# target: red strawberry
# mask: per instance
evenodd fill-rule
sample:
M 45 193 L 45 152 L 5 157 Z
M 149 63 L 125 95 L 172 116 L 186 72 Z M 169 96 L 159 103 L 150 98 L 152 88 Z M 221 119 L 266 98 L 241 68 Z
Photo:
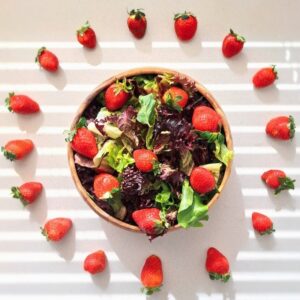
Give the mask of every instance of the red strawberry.
M 185 41 L 189 40 L 193 38 L 196 32 L 197 28 L 197 20 L 195 16 L 190 12 L 186 12 L 182 13 L 175 14 L 174 21 L 175 19 L 174 25 L 175 31 L 177 36 L 180 40 Z
M 143 149 L 138 149 L 133 152 L 133 159 L 134 157 L 136 167 L 142 172 L 150 172 L 154 170 L 158 167 L 157 164 L 158 164 L 157 160 L 157 156 L 151 150 Z
M 273 223 L 271 219 L 265 215 L 262 214 L 257 212 L 253 212 L 252 217 L 252 224 L 254 229 L 261 235 L 271 234 L 271 233 L 275 231 L 275 229 L 273 229 Z
M 231 29 L 230 28 L 230 33 L 224 38 L 222 46 L 222 51 L 224 56 L 228 58 L 229 58 L 239 53 L 243 48 L 245 41 L 246 41 L 244 37 L 237 34 Z
M 127 84 L 125 77 L 122 82 L 117 81 L 117 82 L 109 86 L 106 91 L 105 94 L 104 101 L 105 99 L 105 105 L 108 110 L 113 111 L 117 110 L 123 107 L 123 105 L 127 102 L 130 97 L 130 91 L 131 91 L 133 87 L 129 84 Z
M 229 263 L 226 257 L 220 252 L 215 248 L 212 247 L 207 250 L 206 267 L 206 269 L 209 274 L 210 279 L 215 280 L 220 280 L 224 282 L 228 281 L 230 277 L 229 267 Z
M 68 218 L 53 218 L 55 219 L 48 220 L 44 226 L 44 228 L 41 228 L 41 232 L 45 237 L 46 235 L 47 241 L 58 241 L 60 240 L 68 233 L 72 226 L 72 220 Z
M 205 106 L 199 106 L 194 109 L 194 110 L 192 118 L 192 123 L 195 129 L 201 131 L 218 132 L 221 126 L 222 122 L 220 115 L 214 110 L 212 108 Z
M 141 281 L 144 287 L 143 286 L 142 290 L 146 295 L 150 295 L 154 292 L 159 291 L 163 283 L 163 274 L 162 263 L 159 257 L 155 255 L 150 255 L 146 260 L 142 269 L 141 274 Z
M 171 87 L 164 93 L 163 98 L 163 102 L 167 104 L 169 106 L 174 108 L 179 111 L 181 111 L 186 105 L 188 101 L 189 97 L 187 93 L 182 89 L 177 87 Z
M 40 194 L 43 188 L 42 184 L 38 182 L 29 182 L 25 183 L 19 187 L 12 187 L 11 190 L 13 197 L 19 199 L 23 204 L 25 206 L 34 202 Z
M 89 22 L 87 20 L 86 23 L 78 30 L 77 31 L 77 39 L 79 43 L 88 48 L 95 48 L 96 44 L 96 36 L 94 31 L 90 26 Z
M 279 170 L 270 170 L 265 172 L 264 172 L 261 177 L 262 179 L 270 188 L 275 189 L 275 194 L 277 194 L 284 190 L 293 189 L 294 189 L 294 182 L 296 181 L 286 176 L 286 175 L 283 171 Z
M 104 198 L 102 199 L 108 198 L 113 190 L 119 188 L 119 182 L 117 178 L 110 174 L 106 173 L 101 173 L 94 178 L 93 189 L 94 187 L 94 193 L 99 199 Z
M 21 114 L 28 114 L 35 113 L 40 111 L 40 108 L 37 102 L 36 102 L 27 96 L 25 95 L 15 95 L 13 92 L 8 94 L 10 95 L 5 100 L 6 107 L 7 107 L 9 111 Z
M 156 208 L 147 208 L 145 209 L 137 210 L 133 212 L 132 217 L 135 222 L 141 230 L 142 231 L 146 233 L 150 238 L 151 239 L 164 233 L 165 228 L 161 219 L 160 212 L 160 210 Z
M 86 126 L 86 119 L 82 117 L 77 124 L 74 130 L 63 132 L 67 134 L 67 138 L 64 141 L 71 142 L 71 146 L 73 150 L 86 157 L 91 158 L 92 158 L 97 154 L 98 150 L 96 141 L 95 137 L 92 132 L 87 129 Z
M 142 12 L 141 9 L 134 9 L 129 12 L 129 16 L 127 20 L 127 24 L 130 31 L 135 37 L 139 39 L 143 37 L 145 33 L 147 26 L 147 21 L 145 15 L 146 14 Z
M 205 168 L 201 167 L 197 167 L 192 170 L 190 177 L 190 183 L 192 187 L 196 192 L 200 194 L 204 194 L 209 192 L 215 189 L 216 185 L 215 179 L 213 175 L 210 171 Z
M 266 127 L 266 133 L 272 137 L 277 139 L 286 140 L 293 139 L 295 132 L 296 124 L 295 126 L 294 118 L 291 116 L 281 116 L 274 118 L 269 121 Z
M 6 158 L 12 161 L 22 159 L 27 155 L 33 150 L 34 146 L 33 142 L 29 139 L 26 139 L 22 140 L 12 140 L 7 143 L 4 147 L 1 147 L 1 150 Z
M 95 274 L 103 272 L 105 270 L 107 261 L 106 256 L 104 251 L 100 250 L 99 251 L 92 253 L 87 256 L 84 261 L 84 270 L 92 274 Z
M 51 52 L 44 47 L 43 47 L 39 49 L 37 55 L 35 59 L 35 62 L 39 63 L 41 67 L 50 72 L 54 72 L 57 71 L 59 63 L 58 59 L 55 54 Z
M 266 87 L 270 85 L 277 79 L 278 79 L 278 75 L 275 64 L 270 67 L 268 67 L 260 69 L 253 77 L 252 81 L 255 87 L 257 88 L 261 88 Z

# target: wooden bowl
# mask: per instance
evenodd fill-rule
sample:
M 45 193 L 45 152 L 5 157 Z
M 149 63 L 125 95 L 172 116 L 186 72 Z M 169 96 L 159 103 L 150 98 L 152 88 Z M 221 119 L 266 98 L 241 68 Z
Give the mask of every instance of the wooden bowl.
M 144 68 L 138 68 L 127 71 L 114 76 L 103 82 L 94 89 L 80 106 L 71 125 L 71 130 L 73 129 L 87 107 L 99 93 L 117 80 L 122 78 L 145 74 L 157 74 L 170 73 L 179 75 L 194 81 L 193 79 L 186 75 L 173 70 L 156 67 L 146 67 Z M 100 216 L 109 222 L 122 228 L 134 232 L 141 232 L 138 227 L 124 222 L 108 214 L 96 205 L 80 182 L 77 172 L 75 168 L 74 155 L 73 150 L 68 142 L 68 159 L 70 170 L 77 189 L 87 204 Z M 227 146 L 229 150 L 233 150 L 232 136 L 231 135 L 229 124 L 225 115 L 219 104 L 206 88 L 199 83 L 195 82 L 198 90 L 210 103 L 215 110 L 222 118 L 223 127 L 225 135 Z M 230 161 L 226 169 L 221 183 L 219 187 L 219 192 L 212 198 L 208 204 L 209 209 L 216 203 L 229 177 L 231 171 L 232 161 Z M 175 225 L 168 230 L 171 231 L 181 228 L 179 225 Z

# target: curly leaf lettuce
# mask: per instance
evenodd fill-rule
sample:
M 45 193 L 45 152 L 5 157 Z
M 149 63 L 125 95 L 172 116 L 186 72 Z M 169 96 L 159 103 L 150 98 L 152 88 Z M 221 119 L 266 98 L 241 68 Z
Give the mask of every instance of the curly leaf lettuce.
M 208 206 L 203 204 L 202 200 L 200 195 L 194 192 L 190 185 L 188 180 L 185 180 L 182 187 L 181 201 L 180 204 L 177 217 L 178 223 L 181 227 L 185 228 L 192 227 L 201 227 L 204 225 L 200 222 L 209 219 L 207 214 L 208 210 Z

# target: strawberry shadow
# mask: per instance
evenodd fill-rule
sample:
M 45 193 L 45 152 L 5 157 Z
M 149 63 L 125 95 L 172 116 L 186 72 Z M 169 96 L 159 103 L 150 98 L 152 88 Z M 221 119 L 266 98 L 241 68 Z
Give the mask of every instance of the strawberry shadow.
M 47 216 L 47 201 L 46 199 L 45 186 L 38 198 L 35 202 L 31 204 L 26 207 L 30 212 L 30 220 L 37 222 L 40 224 L 44 222 L 46 220 Z
M 101 49 L 98 43 L 97 43 L 95 48 L 91 49 L 89 48 L 83 47 L 83 53 L 86 60 L 90 65 L 99 65 L 101 62 L 102 58 L 102 54 Z
M 202 51 L 201 42 L 201 36 L 199 32 L 196 32 L 195 36 L 190 40 L 188 41 L 183 41 L 179 40 L 174 31 L 175 38 L 178 42 L 180 46 L 180 49 L 189 57 L 197 56 Z
M 280 193 L 276 195 L 274 194 L 274 190 L 268 189 L 268 193 L 269 197 L 273 203 L 275 207 L 275 210 L 278 211 L 283 210 L 281 209 L 295 210 L 297 206 L 297 200 L 288 192 L 290 191 L 283 191 Z
M 44 121 L 44 115 L 42 111 L 39 112 L 39 113 L 27 115 L 18 115 L 17 118 L 17 122 L 20 129 L 20 130 L 24 131 L 28 133 L 36 133 L 38 130 L 42 125 Z
M 262 102 L 271 103 L 280 102 L 280 94 L 279 90 L 276 86 L 276 84 L 273 84 L 269 86 L 264 88 L 257 88 L 253 87 L 254 92 L 255 96 L 259 98 Z
M 273 250 L 276 245 L 276 238 L 274 237 L 274 233 L 267 235 L 261 235 L 255 231 L 254 231 L 256 243 L 264 250 Z M 276 225 L 277 224 L 274 224 L 274 228 Z
M 53 73 L 45 71 L 45 76 L 50 84 L 51 84 L 58 90 L 63 90 L 67 83 L 67 78 L 64 70 L 63 70 L 60 65 L 57 71 Z
M 148 27 L 143 38 L 139 39 L 135 38 L 129 31 L 128 34 L 130 35 L 129 40 L 131 39 L 134 43 L 136 49 L 142 52 L 147 53 L 152 53 L 152 41 L 151 32 Z
M 219 200 L 209 212 L 210 220 L 205 224 L 203 228 L 192 228 L 187 230 L 181 229 L 174 232 L 169 232 L 165 236 L 154 239 L 150 244 L 145 235 L 141 234 L 124 231 L 104 221 L 102 225 L 108 240 L 119 259 L 128 271 L 133 273 L 138 279 L 140 276 L 140 272 L 145 260 L 149 255 L 154 254 L 158 255 L 162 259 L 164 274 L 164 284 L 160 292 L 155 295 L 153 299 L 165 299 L 167 294 L 172 294 L 175 299 L 198 299 L 198 294 L 211 294 L 216 291 L 221 292 L 224 296 L 229 294 L 232 300 L 234 296 L 233 282 L 224 285 L 211 281 L 204 267 L 205 263 L 207 249 L 212 246 L 217 248 L 226 255 L 232 267 L 239 251 L 247 241 L 248 237 L 247 230 L 247 225 L 245 221 L 243 199 L 241 192 L 241 186 L 238 176 L 233 168 L 231 177 L 227 185 L 224 189 Z
M 111 274 L 110 268 L 109 261 L 107 261 L 106 269 L 102 272 L 94 275 L 90 275 L 92 280 L 95 285 L 96 286 L 100 288 L 101 290 L 105 290 L 108 286 L 110 282 L 110 272 Z
M 226 58 L 224 57 L 224 62 L 227 64 L 231 71 L 232 71 L 238 74 L 243 74 L 247 73 L 248 69 L 247 67 L 248 59 L 247 54 L 243 52 L 240 53 L 230 58 Z M 223 56 L 221 49 L 220 50 L 220 55 L 222 55 Z
M 294 161 L 296 157 L 296 143 L 295 138 L 292 140 L 285 141 L 274 139 L 268 136 L 266 136 L 267 141 L 270 145 L 271 146 L 276 149 L 276 150 L 281 156 L 285 161 L 294 162 Z

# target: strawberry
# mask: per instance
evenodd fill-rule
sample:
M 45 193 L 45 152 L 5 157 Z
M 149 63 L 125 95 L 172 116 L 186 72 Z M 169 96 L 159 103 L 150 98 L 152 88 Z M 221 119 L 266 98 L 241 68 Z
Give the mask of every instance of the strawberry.
M 100 199 L 104 199 L 109 198 L 111 194 L 114 189 L 118 189 L 120 184 L 119 183 L 118 179 L 112 175 L 107 173 L 102 173 L 96 176 L 95 175 L 93 186 L 94 190 L 94 194 Z
M 35 59 L 35 62 L 40 64 L 41 67 L 50 72 L 54 72 L 57 71 L 59 63 L 58 59 L 55 54 L 51 52 L 44 47 L 41 47 L 38 51 L 37 55 Z
M 286 175 L 283 171 L 279 170 L 270 170 L 265 172 L 264 172 L 261 177 L 261 178 L 270 188 L 275 189 L 275 194 L 277 194 L 284 190 L 293 189 L 294 189 L 294 182 L 296 181 L 286 176 Z
M 195 129 L 201 131 L 218 132 L 221 126 L 222 122 L 220 115 L 214 110 L 212 108 L 205 106 L 199 106 L 194 109 L 194 110 L 192 118 L 192 123 Z
M 266 129 L 266 133 L 270 136 L 277 139 L 286 140 L 293 139 L 293 138 L 295 134 L 295 129 L 296 127 L 294 119 L 292 116 L 280 116 L 270 120 L 267 124 Z
M 15 186 L 11 188 L 11 192 L 13 197 L 19 199 L 22 203 L 25 206 L 34 202 L 40 194 L 43 188 L 42 184 L 38 182 L 29 182 L 25 183 L 19 187 L 15 187 Z
M 138 149 L 133 152 L 133 159 L 134 157 L 136 167 L 142 172 L 148 172 L 155 171 L 158 167 L 158 163 L 156 154 L 154 154 L 151 150 L 143 149 Z
M 97 251 L 92 253 L 87 256 L 84 261 L 84 270 L 94 275 L 95 274 L 100 273 L 104 271 L 106 267 L 107 259 L 104 251 L 100 250 Z
M 271 233 L 275 231 L 275 229 L 273 229 L 273 223 L 271 219 L 265 215 L 262 214 L 257 212 L 253 212 L 252 217 L 252 224 L 254 229 L 261 235 L 271 234 Z
M 167 104 L 169 106 L 174 108 L 179 111 L 181 111 L 186 105 L 188 101 L 189 96 L 188 95 L 183 89 L 176 87 L 171 87 L 164 93 L 163 98 L 163 103 Z
M 152 239 L 157 236 L 161 235 L 164 233 L 165 227 L 161 218 L 160 214 L 160 210 L 156 208 L 144 208 L 146 209 L 137 210 L 132 213 L 132 217 L 135 222 L 141 230 L 142 231 L 148 235 Z
M 230 33 L 224 38 L 222 46 L 222 51 L 224 56 L 228 58 L 229 58 L 239 53 L 243 48 L 245 41 L 246 41 L 244 37 L 237 34 L 231 29 L 230 28 Z
M 77 31 L 77 39 L 79 43 L 88 48 L 95 48 L 96 44 L 96 36 L 94 31 L 90 26 L 89 22 L 87 20 L 86 23 L 78 30 Z
M 142 285 L 143 283 L 142 293 L 143 291 L 146 295 L 150 295 L 155 292 L 160 291 L 160 287 L 162 286 L 163 282 L 163 274 L 162 263 L 159 257 L 155 255 L 150 255 L 146 260 L 141 271 L 141 276 L 140 274 Z
M 40 108 L 37 102 L 36 102 L 29 97 L 25 95 L 16 95 L 12 92 L 13 93 L 9 93 L 9 95 L 5 100 L 5 104 L 9 111 L 21 114 L 28 114 L 35 113 L 40 111 Z
M 145 34 L 145 33 L 147 26 L 147 21 L 145 15 L 146 14 L 142 12 L 141 9 L 133 9 L 128 13 L 129 15 L 127 22 L 128 27 L 131 33 L 138 39 L 142 38 Z
M 174 23 L 174 27 L 176 34 L 179 39 L 183 41 L 187 41 L 193 38 L 196 32 L 197 28 L 197 20 L 195 16 L 190 12 L 185 12 L 183 13 L 179 13 L 175 14 L 174 18 L 175 22 Z
M 206 269 L 209 274 L 210 279 L 213 280 L 220 280 L 224 282 L 228 281 L 230 277 L 229 267 L 229 263 L 226 257 L 220 252 L 215 248 L 211 247 L 207 250 L 206 267 Z
M 48 220 L 44 226 L 44 228 L 41 227 L 41 231 L 44 236 L 46 236 L 48 242 L 49 241 L 58 241 L 60 240 L 68 233 L 72 226 L 72 220 L 68 218 L 53 218 L 55 219 Z
M 27 155 L 33 150 L 34 146 L 33 142 L 29 139 L 26 139 L 22 140 L 12 140 L 7 143 L 4 147 L 1 147 L 1 150 L 6 158 L 12 161 L 22 159 Z
M 199 166 L 193 169 L 190 176 L 190 183 L 192 187 L 197 193 L 202 194 L 208 193 L 216 188 L 216 184 L 215 179 L 213 175 L 210 171 L 205 168 Z
M 266 87 L 270 85 L 277 79 L 278 79 L 278 73 L 275 65 L 270 66 L 272 67 L 268 67 L 260 69 L 253 77 L 252 81 L 255 87 L 257 88 L 261 88 Z
M 73 150 L 84 156 L 89 158 L 93 158 L 97 153 L 98 152 L 97 143 L 95 137 L 92 132 L 87 129 L 86 126 L 86 120 L 83 116 L 79 121 L 75 127 L 75 129 L 70 131 L 66 131 L 63 133 L 67 134 L 67 138 L 64 140 L 67 142 L 71 142 L 71 146 Z
M 122 82 L 117 81 L 113 84 L 108 87 L 105 93 L 104 99 L 105 101 L 105 105 L 108 110 L 113 111 L 117 110 L 123 107 L 124 104 L 129 100 L 130 96 L 130 92 L 133 88 L 131 84 L 127 84 L 125 77 Z

